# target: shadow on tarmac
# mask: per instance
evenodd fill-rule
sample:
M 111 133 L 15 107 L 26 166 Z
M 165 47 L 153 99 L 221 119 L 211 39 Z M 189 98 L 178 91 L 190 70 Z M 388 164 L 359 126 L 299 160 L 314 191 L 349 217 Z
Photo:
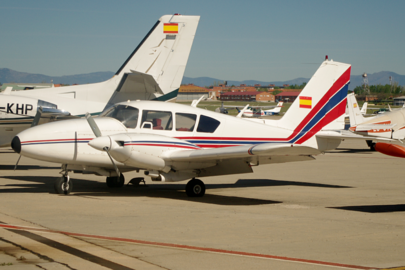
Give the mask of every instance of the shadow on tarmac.
M 399 212 L 405 212 L 405 204 L 398 204 L 396 205 L 373 205 L 353 206 L 335 207 L 331 207 L 329 208 L 335 209 L 364 212 L 369 213 L 378 213 Z
M 204 197 L 194 198 L 188 197 L 185 192 L 185 183 L 180 184 L 176 183 L 172 184 L 160 184 L 138 185 L 126 185 L 122 188 L 108 188 L 105 183 L 96 181 L 80 179 L 72 179 L 73 189 L 71 196 L 84 196 L 99 197 L 115 196 L 140 197 L 163 198 L 213 204 L 224 205 L 255 205 L 283 203 L 280 201 L 266 200 L 262 199 L 238 197 L 215 194 L 210 194 L 208 190 L 235 188 L 283 186 L 301 186 L 331 188 L 351 188 L 346 186 L 330 185 L 304 182 L 284 181 L 265 179 L 241 179 L 232 184 L 206 184 L 207 192 Z M 7 184 L 2 186 L 0 193 L 54 193 L 53 186 L 56 177 L 42 176 L 4 176 L 3 178 L 25 181 L 26 183 Z
M 331 151 L 327 151 L 324 153 L 333 154 L 349 154 L 353 153 L 362 154 L 366 154 L 370 155 L 374 153 L 376 151 L 372 151 L 369 149 L 362 149 L 344 148 L 336 148 L 335 150 Z
M 48 169 L 59 169 L 60 167 L 61 166 L 53 167 L 45 167 L 33 165 L 18 165 L 17 170 L 31 170 Z M 16 165 L 0 165 L 0 170 L 14 170 L 15 166 Z

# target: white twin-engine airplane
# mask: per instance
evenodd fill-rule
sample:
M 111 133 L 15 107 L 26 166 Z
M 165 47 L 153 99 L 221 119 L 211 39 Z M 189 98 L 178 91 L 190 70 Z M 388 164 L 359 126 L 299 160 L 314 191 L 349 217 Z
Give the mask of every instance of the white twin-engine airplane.
M 243 114 L 241 114 L 245 117 L 257 117 L 266 116 L 275 115 L 279 114 L 283 105 L 283 102 L 279 102 L 275 107 L 273 105 L 272 109 L 264 110 L 262 109 L 265 108 L 269 108 L 269 106 L 262 106 L 251 108 L 253 107 L 249 107 L 243 110 Z M 237 111 L 241 112 L 240 110 Z
M 93 115 L 100 114 L 104 109 L 122 101 L 131 100 L 160 100 L 165 101 L 176 98 L 183 76 L 198 24 L 201 16 L 184 16 L 175 14 L 162 16 L 112 78 L 106 81 L 99 83 L 52 88 L 21 91 L 11 91 L 11 87 L 0 94 L 0 147 L 9 145 L 13 137 L 18 133 L 32 125 L 48 121 L 52 118 L 61 118 L 69 116 L 84 116 L 87 111 Z
M 205 184 L 198 177 L 246 173 L 251 173 L 253 166 L 266 164 L 313 160 L 313 156 L 337 147 L 341 141 L 330 128 L 336 128 L 335 123 L 345 112 L 351 65 L 332 61 L 324 61 L 282 119 L 257 121 L 234 117 L 180 104 L 151 101 L 141 101 L 121 102 L 103 112 L 99 117 L 92 118 L 87 114 L 87 119 L 74 119 L 49 123 L 33 127 L 18 134 L 12 141 L 12 148 L 21 155 L 41 160 L 62 164 L 62 176 L 55 183 L 55 188 L 58 193 L 68 194 L 73 189 L 68 172 L 89 173 L 106 176 L 107 185 L 111 187 L 123 186 L 124 182 L 123 171 L 144 170 L 154 181 L 179 181 L 191 179 L 186 186 L 187 196 L 203 196 L 205 192 Z

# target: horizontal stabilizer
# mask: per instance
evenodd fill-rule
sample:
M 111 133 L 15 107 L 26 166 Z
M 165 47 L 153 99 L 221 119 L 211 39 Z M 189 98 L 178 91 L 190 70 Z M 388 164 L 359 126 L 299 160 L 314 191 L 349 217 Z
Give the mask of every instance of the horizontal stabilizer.
M 316 155 L 321 153 L 319 150 L 311 147 L 289 144 L 284 144 L 262 143 L 264 144 L 236 146 L 234 147 L 219 148 L 195 150 L 189 150 L 173 152 L 163 159 L 174 161 L 200 161 L 218 159 L 223 159 L 240 158 L 256 156 L 303 156 Z
M 155 98 L 164 94 L 159 86 L 153 76 L 148 74 L 131 70 L 131 73 L 126 73 L 121 80 L 116 90 L 111 98 L 108 102 L 107 108 L 113 104 L 129 100 L 150 100 Z
M 330 139 L 338 139 L 342 140 L 346 139 L 357 140 L 366 140 L 385 141 L 395 141 L 393 140 L 388 138 L 380 137 L 372 137 L 363 135 L 355 134 L 349 131 L 345 130 L 339 130 L 337 131 L 322 131 L 317 134 L 316 135 L 317 138 Z

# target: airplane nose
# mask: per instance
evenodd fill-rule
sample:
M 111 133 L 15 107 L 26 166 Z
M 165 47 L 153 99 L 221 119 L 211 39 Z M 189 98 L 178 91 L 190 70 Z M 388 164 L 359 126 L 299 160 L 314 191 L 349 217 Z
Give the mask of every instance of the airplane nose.
M 12 149 L 17 153 L 20 153 L 21 151 L 21 144 L 20 140 L 18 136 L 15 136 L 12 141 L 11 144 Z

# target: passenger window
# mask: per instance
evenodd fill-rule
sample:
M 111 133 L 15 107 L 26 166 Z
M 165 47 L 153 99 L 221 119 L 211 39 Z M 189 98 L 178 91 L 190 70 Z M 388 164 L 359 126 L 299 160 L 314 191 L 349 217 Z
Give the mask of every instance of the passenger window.
M 154 130 L 172 130 L 173 126 L 172 117 L 172 113 L 167 111 L 160 111 L 144 110 L 142 116 L 142 122 L 141 126 L 142 126 L 144 122 L 151 122 Z
M 202 132 L 211 133 L 215 132 L 215 131 L 220 124 L 221 123 L 217 120 L 213 118 L 207 116 L 201 115 L 200 118 L 199 123 L 197 128 L 197 132 Z
M 181 131 L 190 132 L 194 130 L 194 128 L 197 116 L 195 114 L 181 113 L 176 113 L 176 131 Z

